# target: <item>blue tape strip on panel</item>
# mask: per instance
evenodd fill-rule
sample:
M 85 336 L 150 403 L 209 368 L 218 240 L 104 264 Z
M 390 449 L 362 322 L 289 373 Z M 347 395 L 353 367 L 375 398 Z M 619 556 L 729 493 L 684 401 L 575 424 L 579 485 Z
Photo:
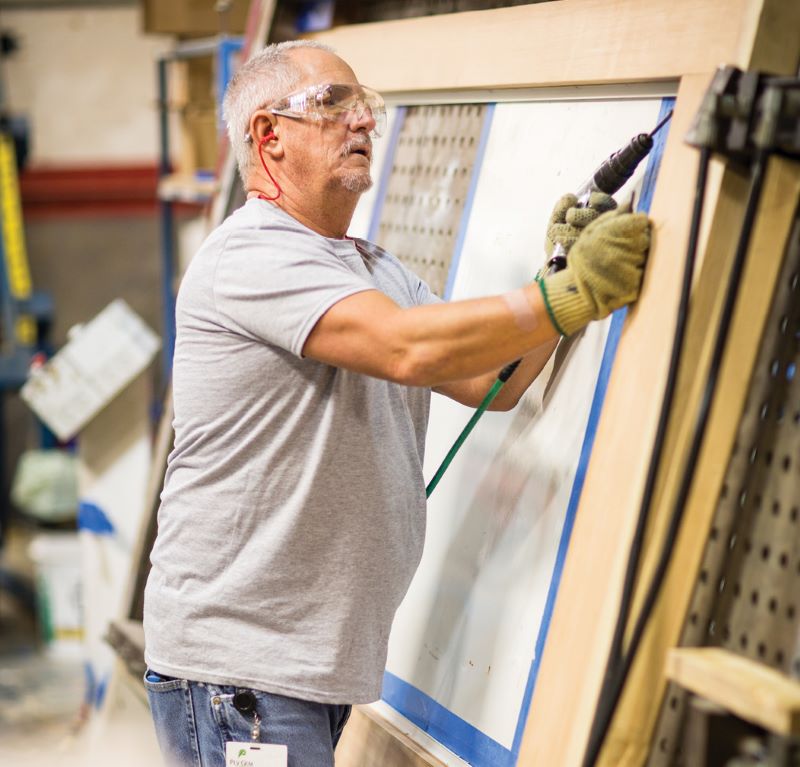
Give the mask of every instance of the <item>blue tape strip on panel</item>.
M 393 166 L 394 157 L 399 138 L 406 116 L 406 107 L 397 107 L 395 120 L 384 160 L 380 179 L 367 236 L 368 241 L 375 242 L 379 229 L 382 211 Z
M 485 152 L 491 128 L 495 107 L 495 103 L 489 103 L 486 110 L 467 195 L 459 224 L 459 228 L 446 284 L 443 299 L 450 300 L 458 268 L 475 195 Z
M 627 311 L 625 307 L 614 313 L 608 335 L 577 470 L 572 489 L 541 624 L 535 645 L 534 656 L 518 721 L 512 750 L 516 757 L 519 753 L 546 638 L 553 612 L 571 534 L 606 391 Z M 647 165 L 637 209 L 641 212 L 649 212 L 656 180 L 670 126 L 666 126 L 654 137 L 654 144 L 647 161 Z M 664 98 L 661 105 L 658 121 L 665 117 L 675 103 L 675 98 Z
M 385 701 L 404 716 L 470 764 L 497 767 L 513 767 L 516 759 L 511 752 L 476 728 L 457 716 L 426 694 L 387 671 L 384 675 L 382 697 Z

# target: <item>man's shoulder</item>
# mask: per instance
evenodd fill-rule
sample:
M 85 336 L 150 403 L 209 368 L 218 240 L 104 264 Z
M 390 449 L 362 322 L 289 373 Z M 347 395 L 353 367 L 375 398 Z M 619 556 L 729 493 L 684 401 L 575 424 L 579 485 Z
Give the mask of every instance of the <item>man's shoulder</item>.
M 217 231 L 228 233 L 236 232 L 285 231 L 294 231 L 301 234 L 307 231 L 305 227 L 290 216 L 274 206 L 259 200 L 249 200 L 229 215 L 217 229 Z
M 328 239 L 313 231 L 276 206 L 257 200 L 250 200 L 232 213 L 212 234 L 220 244 L 227 241 L 240 242 L 252 241 L 263 245 L 271 240 L 278 240 L 285 245 L 289 241 L 306 244 L 306 246 L 331 250 L 326 244 Z

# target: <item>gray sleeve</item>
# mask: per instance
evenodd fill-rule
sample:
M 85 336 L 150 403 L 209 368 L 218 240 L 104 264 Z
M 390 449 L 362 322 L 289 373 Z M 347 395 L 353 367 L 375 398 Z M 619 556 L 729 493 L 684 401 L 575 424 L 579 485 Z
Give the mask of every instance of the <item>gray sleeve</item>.
M 327 247 L 324 239 L 295 231 L 277 229 L 240 232 L 230 236 L 219 256 L 213 282 L 215 306 L 222 319 L 236 331 L 283 348 L 300 357 L 304 343 L 320 317 L 333 305 L 350 295 L 376 287 L 353 272 Z

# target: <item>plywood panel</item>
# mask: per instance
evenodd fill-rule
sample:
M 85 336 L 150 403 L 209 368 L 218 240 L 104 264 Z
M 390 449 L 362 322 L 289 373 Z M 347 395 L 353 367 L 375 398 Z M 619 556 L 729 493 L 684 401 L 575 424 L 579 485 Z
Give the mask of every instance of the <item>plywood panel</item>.
M 564 0 L 531 5 L 336 28 L 312 37 L 333 46 L 351 64 L 361 80 L 384 92 L 410 92 L 491 88 L 545 87 L 577 84 L 626 83 L 679 78 L 686 73 L 711 72 L 722 62 L 736 63 L 738 51 L 750 52 L 761 14 L 761 0 Z M 769 48 L 763 46 L 759 66 L 770 70 L 779 57 L 769 53 L 791 43 L 797 29 L 781 23 L 780 2 L 767 2 L 768 16 L 775 17 L 763 33 L 772 38 Z M 409 57 L 410 51 L 425 51 L 424 57 Z

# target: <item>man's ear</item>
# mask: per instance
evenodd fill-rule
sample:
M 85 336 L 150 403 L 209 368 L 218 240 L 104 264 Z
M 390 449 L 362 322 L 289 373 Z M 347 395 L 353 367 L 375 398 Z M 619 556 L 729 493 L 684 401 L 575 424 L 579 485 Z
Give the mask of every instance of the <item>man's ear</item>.
M 258 110 L 251 116 L 249 126 L 248 134 L 255 144 L 260 147 L 274 151 L 278 148 L 279 140 L 270 114 L 264 110 Z

